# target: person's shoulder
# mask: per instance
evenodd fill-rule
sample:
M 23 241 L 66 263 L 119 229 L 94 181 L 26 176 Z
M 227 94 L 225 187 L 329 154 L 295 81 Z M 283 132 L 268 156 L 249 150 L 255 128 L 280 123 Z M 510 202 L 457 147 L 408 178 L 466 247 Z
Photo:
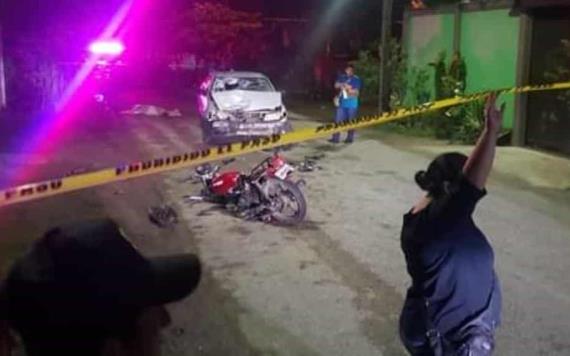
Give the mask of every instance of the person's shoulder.
M 403 227 L 408 229 L 412 229 L 414 230 L 421 226 L 425 222 L 429 206 L 421 210 L 414 212 L 414 209 L 412 209 L 403 216 Z
M 457 183 L 453 193 L 467 199 L 479 200 L 487 195 L 487 190 L 484 188 L 481 189 L 477 187 L 466 177 L 462 175 Z
M 429 240 L 430 232 L 430 228 L 428 211 L 427 208 L 417 212 L 410 211 L 404 215 L 402 228 L 400 237 L 403 244 L 407 245 L 409 247 Z

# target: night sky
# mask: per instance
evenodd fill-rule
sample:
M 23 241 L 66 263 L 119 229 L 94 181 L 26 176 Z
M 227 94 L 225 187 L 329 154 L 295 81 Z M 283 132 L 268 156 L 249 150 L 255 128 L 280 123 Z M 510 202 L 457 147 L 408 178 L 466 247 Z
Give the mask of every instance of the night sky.
M 30 31 L 62 21 L 66 22 L 87 24 L 105 18 L 121 4 L 123 0 L 98 0 L 94 1 L 82 0 L 0 0 L 3 25 L 11 30 Z M 343 0 L 296 0 L 278 1 L 256 0 L 221 0 L 234 8 L 250 11 L 261 11 L 265 16 L 274 17 L 313 17 L 318 21 L 319 14 L 336 1 Z M 355 18 L 352 14 L 357 13 L 366 14 L 371 17 L 375 17 L 380 21 L 381 0 L 350 0 L 350 12 L 342 21 L 362 20 Z M 176 8 L 181 9 L 194 2 L 190 0 L 162 0 L 156 2 L 155 8 Z M 394 0 L 396 17 L 400 16 L 404 5 L 408 0 Z

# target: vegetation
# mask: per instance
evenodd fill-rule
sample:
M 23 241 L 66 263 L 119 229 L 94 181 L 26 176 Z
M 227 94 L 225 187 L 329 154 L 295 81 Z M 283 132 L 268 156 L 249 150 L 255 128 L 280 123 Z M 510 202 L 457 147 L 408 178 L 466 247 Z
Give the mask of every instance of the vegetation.
M 363 104 L 374 105 L 378 100 L 379 77 L 380 63 L 379 58 L 375 56 L 372 50 L 364 50 L 359 52 L 358 59 L 354 62 L 355 70 L 358 75 L 362 80 L 364 90 L 362 90 L 361 101 Z
M 265 50 L 263 38 L 263 26 L 261 14 L 235 10 L 221 3 L 211 2 L 195 2 L 192 8 L 179 17 L 177 23 L 178 33 L 177 37 L 179 46 L 184 47 L 194 53 L 203 53 L 203 59 L 219 68 L 229 68 L 233 66 L 249 62 L 261 57 Z
M 29 51 L 24 54 L 16 54 L 6 58 L 6 81 L 8 96 L 8 106 L 13 108 L 36 111 L 36 110 L 47 111 L 53 110 L 59 97 L 61 96 L 65 87 L 64 75 L 61 69 L 56 63 L 48 54 L 41 51 Z
M 473 102 L 467 104 L 450 108 L 437 113 L 438 119 L 433 121 L 435 134 L 438 138 L 450 140 L 456 142 L 471 143 L 476 138 L 480 131 L 483 118 L 482 102 Z M 467 71 L 465 62 L 459 53 L 455 53 L 448 67 L 445 54 L 441 52 L 435 62 L 430 64 L 434 71 L 435 87 L 435 99 L 439 100 L 456 96 L 460 96 L 464 94 L 467 82 Z
M 399 107 L 403 105 L 404 100 L 407 87 L 407 58 L 401 47 L 401 44 L 395 39 L 389 40 L 389 51 L 387 67 L 388 83 L 390 83 L 390 107 Z M 365 104 L 374 104 L 378 102 L 379 75 L 380 69 L 380 62 L 378 54 L 379 50 L 379 43 L 375 42 L 366 50 L 360 51 L 358 58 L 354 63 L 356 71 L 363 82 L 363 87 L 368 89 L 363 91 L 361 100 Z
M 407 57 L 397 40 L 392 39 L 389 44 L 388 71 L 390 87 L 390 97 L 389 104 L 391 110 L 409 106 L 419 105 L 430 101 L 433 93 L 434 99 L 438 100 L 463 95 L 467 86 L 467 66 L 460 54 L 456 52 L 448 65 L 444 51 L 426 68 L 409 67 Z M 407 131 L 411 133 L 427 132 L 440 139 L 449 140 L 453 142 L 472 143 L 480 132 L 483 121 L 483 105 L 481 101 L 477 101 L 448 109 L 418 116 L 392 124 L 396 131 Z M 369 89 L 363 91 L 362 100 L 364 104 L 375 104 L 377 100 L 377 90 L 379 83 L 379 57 L 375 56 L 372 49 L 361 51 L 355 65 L 356 69 L 363 81 L 364 87 Z M 434 85 L 430 89 L 430 70 L 433 71 Z

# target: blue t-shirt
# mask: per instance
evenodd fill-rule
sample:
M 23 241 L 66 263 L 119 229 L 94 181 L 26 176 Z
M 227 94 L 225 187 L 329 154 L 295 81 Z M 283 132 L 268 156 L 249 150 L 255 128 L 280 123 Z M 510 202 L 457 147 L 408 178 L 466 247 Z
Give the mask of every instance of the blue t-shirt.
M 408 271 L 413 283 L 408 292 L 408 298 L 417 298 L 427 301 L 427 315 L 431 321 L 432 326 L 444 335 L 455 330 L 483 311 L 487 309 L 496 323 L 500 324 L 500 286 L 494 270 L 494 252 L 483 233 L 478 229 L 472 218 L 472 214 L 478 201 L 486 194 L 485 190 L 479 190 L 464 178 L 458 183 L 454 194 L 432 201 L 427 208 L 415 214 L 409 213 L 405 215 L 401 238 L 402 248 L 405 254 Z M 488 310 L 492 294 L 499 301 Z
M 351 85 L 353 89 L 361 90 L 362 86 L 362 82 L 360 78 L 356 75 L 350 76 L 344 74 L 337 77 L 336 83 L 343 83 Z M 340 99 L 340 107 L 345 108 L 358 108 L 359 104 L 359 100 L 358 97 L 350 97 L 344 98 L 341 94 Z

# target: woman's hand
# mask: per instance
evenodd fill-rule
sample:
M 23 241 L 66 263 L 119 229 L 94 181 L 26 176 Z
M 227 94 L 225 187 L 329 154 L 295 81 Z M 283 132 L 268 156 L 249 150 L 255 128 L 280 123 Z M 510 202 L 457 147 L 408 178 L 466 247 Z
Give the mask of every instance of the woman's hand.
M 497 137 L 502 128 L 503 120 L 503 114 L 505 107 L 504 103 L 499 110 L 496 106 L 497 93 L 492 93 L 487 97 L 485 105 L 485 129 L 481 135 L 473 151 L 469 157 L 464 167 L 463 171 L 466 179 L 479 189 L 483 189 L 485 186 L 494 161 L 495 153 L 496 149 Z
M 499 110 L 496 105 L 497 93 L 492 93 L 487 97 L 485 105 L 485 128 L 492 133 L 498 135 L 502 128 L 503 120 L 503 116 L 505 108 L 505 102 L 501 106 Z

